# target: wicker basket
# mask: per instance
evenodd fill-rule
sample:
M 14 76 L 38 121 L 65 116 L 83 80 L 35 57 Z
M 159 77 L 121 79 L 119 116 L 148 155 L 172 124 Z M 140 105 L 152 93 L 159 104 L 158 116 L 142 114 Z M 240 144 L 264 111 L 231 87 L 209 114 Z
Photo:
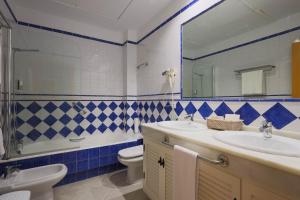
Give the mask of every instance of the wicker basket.
M 235 121 L 230 121 L 222 119 L 207 118 L 207 127 L 211 129 L 222 130 L 230 130 L 237 131 L 242 130 L 243 124 L 243 120 Z

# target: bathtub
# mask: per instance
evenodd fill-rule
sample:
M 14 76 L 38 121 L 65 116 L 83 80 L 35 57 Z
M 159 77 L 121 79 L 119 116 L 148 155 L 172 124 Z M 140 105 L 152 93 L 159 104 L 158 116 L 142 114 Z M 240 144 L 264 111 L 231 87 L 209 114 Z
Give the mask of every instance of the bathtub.
M 0 160 L 0 173 L 6 166 L 13 165 L 20 165 L 21 169 L 25 169 L 59 163 L 66 165 L 68 169 L 67 176 L 57 185 L 62 185 L 78 181 L 122 169 L 125 167 L 118 160 L 118 151 L 122 149 L 142 144 L 142 134 L 133 134 L 118 132 L 113 133 L 87 135 L 81 135 L 80 137 L 72 138 L 67 138 L 59 140 L 43 141 L 36 142 L 24 145 L 21 154 L 8 160 Z
M 113 133 L 98 134 L 88 135 L 83 135 L 79 137 L 74 138 L 56 139 L 54 140 L 40 141 L 32 143 L 24 144 L 19 153 L 14 155 L 12 160 L 18 160 L 18 158 L 23 158 L 41 156 L 54 154 L 55 153 L 62 153 L 87 149 L 99 147 L 107 146 L 135 141 L 143 138 L 141 134 L 128 133 L 118 132 Z

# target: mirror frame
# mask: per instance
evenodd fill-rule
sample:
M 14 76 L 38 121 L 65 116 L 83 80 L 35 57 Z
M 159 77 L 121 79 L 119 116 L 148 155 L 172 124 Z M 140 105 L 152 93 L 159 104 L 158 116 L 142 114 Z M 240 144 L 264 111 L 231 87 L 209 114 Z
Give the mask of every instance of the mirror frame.
M 290 97 L 284 98 L 276 98 L 276 95 L 270 96 L 265 97 L 267 98 L 249 97 L 245 97 L 241 96 L 237 97 L 208 97 L 210 98 L 204 97 L 184 97 L 183 94 L 183 38 L 183 26 L 204 14 L 212 10 L 227 0 L 220 0 L 220 1 L 214 4 L 208 8 L 206 10 L 202 11 L 191 18 L 183 22 L 180 26 L 180 97 L 181 100 L 192 101 L 224 101 L 243 102 L 247 102 L 251 101 L 258 102 L 300 102 L 300 98 L 294 98 Z M 298 30 L 300 30 L 300 26 L 292 28 L 291 28 L 287 30 L 275 33 L 247 42 L 230 47 L 214 52 L 199 57 L 199 58 L 212 56 L 215 55 L 228 51 L 235 49 L 252 44 L 272 38 L 292 32 Z M 175 94 L 179 94 L 179 93 L 173 93 Z

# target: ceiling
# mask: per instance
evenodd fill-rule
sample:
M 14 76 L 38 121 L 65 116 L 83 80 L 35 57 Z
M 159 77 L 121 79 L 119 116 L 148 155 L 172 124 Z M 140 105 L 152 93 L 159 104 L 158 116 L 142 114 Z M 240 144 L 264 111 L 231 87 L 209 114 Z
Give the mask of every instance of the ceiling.
M 111 29 L 122 31 L 132 29 L 134 30 L 140 28 L 149 22 L 153 18 L 161 12 L 172 2 L 177 0 L 12 0 L 16 6 L 23 7 L 39 11 L 43 13 L 65 18 L 96 26 L 105 27 Z
M 199 49 L 203 49 L 207 46 L 241 34 L 247 32 L 291 15 L 300 12 L 300 0 L 227 0 L 207 13 L 197 18 L 184 26 L 183 31 L 183 48 L 191 50 Z

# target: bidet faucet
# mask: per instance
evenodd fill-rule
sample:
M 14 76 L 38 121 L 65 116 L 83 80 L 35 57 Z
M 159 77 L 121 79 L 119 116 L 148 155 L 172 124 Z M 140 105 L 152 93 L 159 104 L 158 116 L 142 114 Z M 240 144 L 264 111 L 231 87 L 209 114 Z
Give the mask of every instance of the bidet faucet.
M 194 121 L 194 113 L 190 113 L 192 114 L 188 114 L 183 118 L 186 119 L 191 119 L 189 120 Z
M 19 167 L 21 166 L 19 165 L 14 165 L 10 166 L 6 166 L 4 169 L 3 174 L 4 179 L 5 179 L 15 172 L 19 172 L 20 171 Z
M 268 120 L 263 120 L 261 127 L 260 126 L 259 131 L 263 133 L 264 139 L 272 138 L 272 123 L 267 121 Z

